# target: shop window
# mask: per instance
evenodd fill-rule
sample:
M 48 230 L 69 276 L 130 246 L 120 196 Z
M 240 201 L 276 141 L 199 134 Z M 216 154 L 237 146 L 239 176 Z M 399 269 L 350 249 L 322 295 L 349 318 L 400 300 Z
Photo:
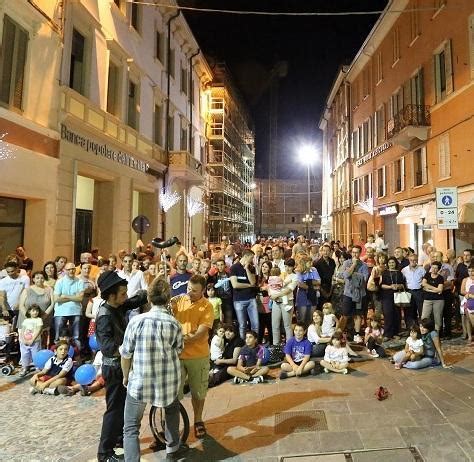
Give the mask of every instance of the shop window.
M 121 68 L 113 63 L 109 62 L 108 78 L 107 91 L 107 112 L 114 115 L 118 117 L 120 116 L 119 102 L 120 94 L 120 80 Z
M 427 183 L 427 166 L 426 151 L 426 147 L 421 147 L 413 152 L 413 183 L 414 187 L 423 185 Z
M 3 31 L 0 61 L 0 102 L 20 110 L 22 109 L 25 67 L 28 43 L 28 33 L 5 14 L 3 24 Z
M 85 53 L 86 39 L 77 29 L 73 28 L 70 64 L 69 87 L 81 94 L 85 96 Z
M 452 63 L 451 40 L 447 40 L 440 50 L 434 54 L 435 82 L 435 93 L 436 103 L 440 102 L 453 92 L 453 68 Z
M 25 200 L 4 197 L 0 197 L 0 262 L 4 262 L 8 254 L 12 253 L 19 244 L 23 244 L 24 234 L 25 212 Z

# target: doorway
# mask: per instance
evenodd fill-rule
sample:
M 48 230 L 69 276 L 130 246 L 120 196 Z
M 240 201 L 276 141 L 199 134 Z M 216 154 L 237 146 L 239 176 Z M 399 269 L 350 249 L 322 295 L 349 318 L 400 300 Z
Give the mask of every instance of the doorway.
M 90 252 L 92 245 L 92 234 L 93 214 L 93 210 L 77 209 L 76 208 L 75 231 L 74 258 L 77 264 L 80 260 L 80 254 L 84 252 Z

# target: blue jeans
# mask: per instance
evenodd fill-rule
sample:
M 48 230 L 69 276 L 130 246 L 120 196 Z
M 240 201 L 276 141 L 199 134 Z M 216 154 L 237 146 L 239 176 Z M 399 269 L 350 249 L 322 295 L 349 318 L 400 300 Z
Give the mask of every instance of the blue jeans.
M 71 332 L 79 351 L 81 350 L 80 331 L 80 322 L 81 318 L 80 314 L 75 316 L 54 316 L 55 338 L 55 343 L 59 341 L 60 331 L 69 323 L 69 328 L 73 332 Z
M 439 366 L 441 364 L 437 357 L 424 357 L 417 361 L 408 361 L 402 366 L 409 369 L 421 369 L 429 367 Z M 399 363 L 404 356 L 404 351 L 400 351 L 394 354 L 393 359 L 395 363 Z
M 234 308 L 236 313 L 239 326 L 239 332 L 242 339 L 245 339 L 245 333 L 247 329 L 247 315 L 250 322 L 251 328 L 254 331 L 258 334 L 259 328 L 259 320 L 258 316 L 257 303 L 255 298 L 247 300 L 241 301 L 234 301 Z
M 137 400 L 127 393 L 124 411 L 124 456 L 126 462 L 140 462 L 140 445 L 139 438 L 141 423 L 147 403 L 143 402 Z M 165 437 L 168 442 L 166 452 L 171 453 L 176 452 L 179 448 L 180 443 L 179 430 L 179 421 L 180 417 L 179 408 L 179 402 L 177 397 L 169 406 L 165 407 Z

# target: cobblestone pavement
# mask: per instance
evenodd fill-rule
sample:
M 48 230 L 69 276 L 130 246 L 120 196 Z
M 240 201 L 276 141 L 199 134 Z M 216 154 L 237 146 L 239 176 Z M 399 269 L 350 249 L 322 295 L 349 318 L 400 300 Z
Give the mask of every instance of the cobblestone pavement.
M 209 391 L 204 415 L 209 435 L 203 442 L 197 442 L 192 435 L 189 441 L 191 447 L 187 461 L 293 461 L 297 462 L 350 460 L 357 461 L 398 461 L 423 460 L 436 462 L 474 461 L 474 348 L 456 340 L 443 343 L 448 361 L 454 365 L 453 369 L 433 368 L 419 371 L 395 370 L 388 360 L 377 359 L 354 363 L 348 376 L 331 374 L 279 381 L 277 369 L 271 371 L 272 378 L 265 384 L 255 385 L 226 383 Z M 3 409 L 3 424 L 0 433 L 0 461 L 50 462 L 69 461 L 94 462 L 104 406 L 103 392 L 91 397 L 58 397 L 28 394 L 28 380 L 12 376 L 0 379 L 0 397 Z M 141 441 L 144 461 L 155 461 L 164 459 L 163 453 L 151 453 L 147 448 L 152 439 L 145 418 Z M 386 401 L 377 401 L 373 395 L 380 385 L 387 387 L 391 394 Z M 185 397 L 184 403 L 192 419 L 189 397 Z

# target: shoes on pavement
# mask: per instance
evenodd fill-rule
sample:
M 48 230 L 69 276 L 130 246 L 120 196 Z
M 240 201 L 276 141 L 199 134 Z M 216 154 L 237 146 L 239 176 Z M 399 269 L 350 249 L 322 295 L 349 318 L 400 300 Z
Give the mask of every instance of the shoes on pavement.
M 327 375 L 329 372 L 329 371 L 325 366 L 324 371 Z
M 44 388 L 42 392 L 43 394 L 56 396 L 59 395 L 59 392 L 57 388 Z
M 254 379 L 250 382 L 254 384 L 264 383 L 265 381 L 264 377 L 262 376 L 258 376 L 254 378 L 252 378 Z
M 288 373 L 284 371 L 282 371 L 279 376 L 280 380 L 283 380 L 288 378 Z
M 114 454 L 109 456 L 103 461 L 106 462 L 120 462 L 124 461 L 124 457 L 125 456 L 121 455 Z
M 400 370 L 401 368 L 401 364 L 397 363 L 395 363 L 395 366 L 394 366 L 396 370 Z
M 91 395 L 91 392 L 88 386 L 86 385 L 81 385 L 80 388 L 80 392 L 81 396 L 87 396 Z
M 59 394 L 68 396 L 72 396 L 75 394 L 73 390 L 69 387 L 64 385 L 61 385 L 57 387 L 57 390 Z
M 182 459 L 184 460 L 186 452 L 189 450 L 189 446 L 182 444 L 178 449 L 178 450 L 172 453 L 167 453 L 166 456 L 166 461 L 178 461 Z
M 233 382 L 235 384 L 241 384 L 245 382 L 245 380 L 239 377 L 234 377 Z
M 22 368 L 18 375 L 20 377 L 24 377 L 28 374 L 28 370 L 23 368 Z
M 148 448 L 152 451 L 155 452 L 160 451 L 166 449 L 166 444 L 158 440 L 154 440 L 149 446 Z
M 348 369 L 346 368 L 345 369 L 344 368 L 342 372 L 345 376 L 345 374 L 348 374 Z
M 373 349 L 372 350 L 370 353 L 373 358 L 378 358 L 379 356 L 379 354 L 375 351 L 377 350 Z
M 40 392 L 37 388 L 32 386 L 33 387 L 30 387 L 29 392 L 32 396 L 33 395 L 40 393 Z

